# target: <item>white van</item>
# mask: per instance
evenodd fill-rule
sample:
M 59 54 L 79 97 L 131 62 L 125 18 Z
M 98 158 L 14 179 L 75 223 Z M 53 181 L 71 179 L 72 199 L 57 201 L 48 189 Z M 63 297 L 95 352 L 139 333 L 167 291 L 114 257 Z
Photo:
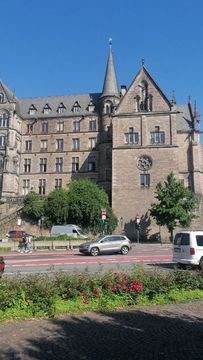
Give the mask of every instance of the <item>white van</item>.
M 56 225 L 52 226 L 51 231 L 51 235 L 52 237 L 56 236 L 65 235 L 65 234 L 76 237 L 85 238 L 83 239 L 87 238 L 87 235 L 83 233 L 82 229 L 79 226 L 71 224 L 66 224 L 68 225 Z
M 173 248 L 173 261 L 177 263 L 182 267 L 186 267 L 186 265 L 189 265 L 194 266 L 192 265 L 199 266 L 203 271 L 203 231 L 180 231 L 182 232 L 178 232 L 175 236 Z

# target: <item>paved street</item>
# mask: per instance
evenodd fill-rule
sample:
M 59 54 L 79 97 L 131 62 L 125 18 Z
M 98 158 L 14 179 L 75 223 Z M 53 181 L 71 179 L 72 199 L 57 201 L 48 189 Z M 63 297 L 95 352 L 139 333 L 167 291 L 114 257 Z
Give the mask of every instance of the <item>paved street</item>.
M 4 257 L 6 264 L 5 274 L 10 275 L 20 272 L 22 273 L 51 271 L 58 270 L 64 270 L 73 272 L 78 271 L 93 271 L 108 270 L 112 269 L 117 271 L 121 271 L 132 268 L 137 264 L 141 263 L 145 266 L 155 264 L 160 264 L 166 267 L 167 264 L 171 264 L 172 260 L 172 253 L 170 244 L 163 245 L 159 244 L 134 244 L 132 250 L 125 256 L 118 254 L 104 255 L 96 257 L 88 256 L 79 254 L 78 250 L 70 251 L 58 251 L 52 252 L 42 251 L 34 252 L 31 254 L 21 254 L 17 252 L 9 254 L 5 254 Z
M 140 307 L 134 310 L 94 314 L 94 313 L 61 317 L 57 319 L 43 320 L 17 321 L 12 321 L 4 324 L 0 324 L 0 360 L 61 360 L 66 359 L 71 360 L 84 359 L 95 360 L 190 360 L 203 360 L 203 300 L 198 302 L 178 305 L 170 305 L 146 307 Z

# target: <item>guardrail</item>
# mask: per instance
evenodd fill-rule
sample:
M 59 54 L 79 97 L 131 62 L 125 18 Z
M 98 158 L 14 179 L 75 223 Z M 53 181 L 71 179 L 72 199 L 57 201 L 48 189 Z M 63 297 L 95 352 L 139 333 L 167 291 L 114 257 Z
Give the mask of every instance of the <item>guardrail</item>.
M 73 250 L 74 248 L 78 248 L 80 244 L 84 242 L 84 239 L 72 240 L 73 239 L 69 240 L 44 240 L 42 241 L 32 240 L 31 243 L 33 251 L 40 250 L 48 249 L 49 251 L 62 250 L 62 249 L 69 250 Z M 6 241 L 0 242 L 0 247 L 3 248 L 10 248 L 10 251 L 16 251 L 18 250 L 19 242 L 15 240 L 11 241 L 12 240 L 10 240 Z

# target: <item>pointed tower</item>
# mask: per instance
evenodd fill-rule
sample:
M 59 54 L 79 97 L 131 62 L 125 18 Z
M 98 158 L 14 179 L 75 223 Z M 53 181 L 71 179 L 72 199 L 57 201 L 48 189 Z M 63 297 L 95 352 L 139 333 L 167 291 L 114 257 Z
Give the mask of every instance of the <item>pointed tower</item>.
M 99 175 L 100 183 L 103 187 L 108 193 L 111 199 L 112 168 L 112 121 L 116 108 L 120 101 L 120 97 L 117 82 L 116 74 L 114 66 L 113 56 L 112 51 L 112 39 L 109 39 L 109 52 L 106 69 L 102 93 L 100 99 L 100 130 L 99 163 Z
M 103 86 L 102 97 L 107 96 L 113 96 L 119 97 L 119 93 L 118 88 L 116 75 L 114 65 L 112 50 L 112 41 L 110 38 L 109 43 L 109 53 L 106 70 L 104 82 Z

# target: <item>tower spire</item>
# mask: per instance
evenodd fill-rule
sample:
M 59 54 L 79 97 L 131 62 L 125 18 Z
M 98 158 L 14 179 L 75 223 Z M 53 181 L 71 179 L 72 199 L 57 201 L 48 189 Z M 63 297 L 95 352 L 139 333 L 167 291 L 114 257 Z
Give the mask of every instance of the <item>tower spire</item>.
M 112 51 L 112 40 L 113 39 L 109 38 L 109 54 L 107 63 L 105 76 L 102 93 L 102 96 L 117 96 L 119 97 L 118 85 L 117 84 L 116 74 L 114 66 Z

